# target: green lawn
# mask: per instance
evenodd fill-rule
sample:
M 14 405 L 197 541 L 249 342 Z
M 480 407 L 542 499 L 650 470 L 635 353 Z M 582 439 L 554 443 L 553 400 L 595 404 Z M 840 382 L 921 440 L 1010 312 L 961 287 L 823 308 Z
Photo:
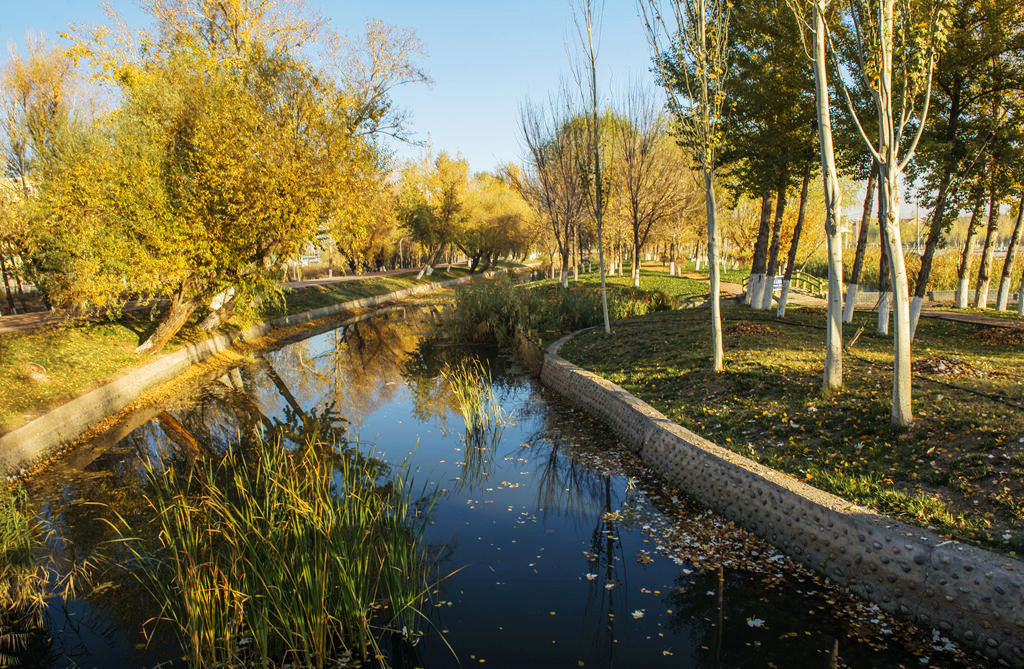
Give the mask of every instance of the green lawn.
M 5 390 L 0 396 L 0 431 L 10 430 L 69 398 L 94 388 L 120 371 L 147 362 L 151 357 L 134 353 L 135 347 L 145 339 L 156 324 L 148 315 L 133 312 L 111 322 L 68 324 L 43 329 L 27 334 L 0 334 L 0 384 Z M 271 318 L 288 313 L 296 313 L 361 297 L 386 293 L 420 283 L 431 283 L 467 275 L 465 270 L 454 268 L 449 272 L 437 269 L 432 275 L 416 282 L 416 272 L 384 277 L 372 277 L 305 288 L 287 293 L 284 302 L 266 310 L 259 318 Z M 199 317 L 197 313 L 168 345 L 166 350 L 173 350 L 187 343 L 201 340 L 210 336 L 196 328 Z M 227 327 L 236 328 L 245 324 L 234 320 Z
M 846 331 L 848 339 L 862 323 L 866 327 L 851 354 L 844 356 L 845 388 L 830 400 L 820 396 L 823 357 L 823 315 L 817 310 L 790 309 L 784 322 L 739 305 L 725 304 L 726 371 L 716 375 L 709 370 L 708 309 L 662 312 L 618 324 L 611 338 L 591 331 L 570 342 L 561 353 L 567 358 L 620 384 L 676 421 L 719 444 L 861 504 L 934 528 L 947 535 L 1007 551 L 1024 551 L 1024 332 L 922 318 L 913 357 L 919 367 L 914 386 L 915 426 L 905 430 L 890 425 L 891 338 L 875 333 L 875 315 L 864 311 Z M 950 358 L 966 362 L 956 375 L 945 375 L 939 363 L 951 370 Z M 1003 403 L 975 393 L 1001 397 Z

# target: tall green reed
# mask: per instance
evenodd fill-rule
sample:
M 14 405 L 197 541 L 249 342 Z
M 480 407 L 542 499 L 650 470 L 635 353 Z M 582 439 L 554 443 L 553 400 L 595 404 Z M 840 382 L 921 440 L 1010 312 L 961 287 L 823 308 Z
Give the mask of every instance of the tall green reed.
M 132 530 L 121 520 L 122 541 L 134 563 L 134 572 L 161 607 L 160 617 L 172 623 L 190 666 L 331 666 L 350 658 L 383 658 L 379 640 L 390 632 L 412 640 L 423 617 L 420 610 L 429 590 L 430 561 L 424 536 L 437 495 L 425 492 L 414 494 L 407 465 L 381 479 L 382 463 L 338 444 L 288 451 L 275 439 L 258 436 L 242 448 L 231 448 L 221 459 L 188 467 L 149 465 L 147 501 L 155 519 L 149 538 L 131 538 Z
M 493 381 L 489 368 L 475 358 L 461 360 L 455 364 L 447 364 L 440 372 L 442 378 L 452 393 L 465 422 L 463 471 L 461 479 L 464 484 L 472 484 L 479 481 L 492 461 L 496 446 L 500 440 L 505 423 L 502 409 L 493 389 Z
M 33 636 L 42 629 L 48 580 L 47 572 L 37 564 L 34 549 L 39 538 L 40 528 L 29 511 L 27 495 L 22 487 L 0 487 L 0 666 L 18 666 L 19 656 L 26 651 Z

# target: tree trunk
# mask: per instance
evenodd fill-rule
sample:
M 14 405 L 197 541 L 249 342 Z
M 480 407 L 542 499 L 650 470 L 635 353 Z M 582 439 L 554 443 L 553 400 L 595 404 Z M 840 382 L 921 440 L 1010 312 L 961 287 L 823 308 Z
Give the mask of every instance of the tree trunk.
M 634 288 L 638 288 L 640 284 L 640 262 L 639 260 L 641 252 L 639 234 L 639 223 L 635 221 L 633 223 L 633 253 L 634 259 L 632 269 L 632 284 Z
M 778 188 L 776 200 L 775 214 L 771 234 L 771 241 L 765 275 L 765 279 L 762 289 L 759 308 L 766 311 L 770 309 L 774 292 L 774 281 L 778 268 L 778 256 L 781 239 L 781 228 L 786 201 L 786 186 L 782 185 Z
M 994 184 L 990 188 L 989 211 L 988 222 L 982 254 L 982 259 L 977 281 L 974 304 L 974 308 L 983 310 L 987 308 L 988 291 L 993 252 L 997 236 L 998 220 L 998 204 Z
M 784 318 L 790 289 L 790 283 L 797 256 L 799 240 L 801 235 L 805 214 L 805 209 L 811 172 L 809 165 L 803 176 L 799 201 L 797 221 L 795 225 L 787 259 L 785 274 L 783 281 L 782 292 L 779 299 L 777 317 Z
M 755 245 L 747 291 L 744 298 L 745 303 L 756 308 L 757 304 L 754 300 L 754 296 L 760 295 L 760 290 L 766 267 L 766 254 L 770 229 L 771 193 L 767 190 L 762 197 L 758 234 Z M 699 262 L 697 268 L 699 272 Z
M 842 387 L 842 367 L 842 243 L 838 217 L 841 209 L 841 196 L 835 164 L 827 78 L 827 60 L 824 15 L 826 0 L 816 0 L 814 10 L 814 74 L 817 121 L 826 213 L 825 225 L 827 238 L 828 270 L 828 300 L 826 322 L 826 351 L 823 375 L 823 393 L 827 395 Z
M 1017 298 L 1018 298 L 1018 318 L 1024 318 L 1024 271 L 1022 271 L 1021 278 L 1019 285 Z
M 710 288 L 711 315 L 713 360 L 713 370 L 718 373 L 724 369 L 724 352 L 721 319 L 720 296 L 720 270 L 718 260 L 717 236 L 718 232 L 717 219 L 717 211 L 713 186 L 713 172 L 705 168 L 704 174 L 707 220 L 707 236 Z
M 233 297 L 217 309 L 210 312 L 198 325 L 199 329 L 205 332 L 210 332 L 216 330 L 229 320 L 234 315 L 237 304 L 237 298 Z
M 942 237 L 948 226 L 945 221 L 947 196 L 951 178 L 951 174 L 948 167 L 940 182 L 934 209 L 931 215 L 928 235 L 924 252 L 921 257 L 921 264 L 918 272 L 914 295 L 910 308 L 911 330 L 911 338 L 914 337 L 924 299 L 926 295 L 929 278 L 935 252 Z
M 572 232 L 573 237 L 572 250 L 572 263 L 573 281 L 578 283 L 579 279 L 580 247 L 579 223 L 575 223 Z
M 878 170 L 877 165 L 873 162 L 869 175 L 862 211 L 862 215 L 854 261 L 848 286 L 845 306 L 842 320 L 846 323 L 852 322 L 865 257 L 871 219 L 871 212 L 874 200 Z
M 147 353 L 154 354 L 161 350 L 167 343 L 181 328 L 187 321 L 189 317 L 199 304 L 199 300 L 185 297 L 185 291 L 183 287 L 172 299 L 170 305 L 161 322 L 147 340 L 135 349 L 135 353 Z
M 563 249 L 561 258 L 562 262 L 560 277 L 561 281 L 561 286 L 564 288 L 568 288 L 569 269 L 569 249 L 567 244 Z
M 423 279 L 425 275 L 430 275 L 433 271 L 433 266 L 438 260 L 443 250 L 444 245 L 442 243 L 429 258 L 426 264 L 421 269 L 417 275 L 416 280 L 418 281 Z
M 967 308 L 968 303 L 969 280 L 971 260 L 978 233 L 978 225 L 984 200 L 979 197 L 974 200 L 972 212 L 968 227 L 965 244 L 958 269 L 958 278 L 954 301 L 954 307 L 962 309 Z
M 889 335 L 889 326 L 891 306 L 892 290 L 892 283 L 890 277 L 888 257 L 885 250 L 885 243 L 884 239 L 880 238 L 881 250 L 879 268 L 878 293 L 879 293 L 877 330 L 880 334 Z
M 909 308 L 909 292 L 898 217 L 899 200 L 896 181 L 897 175 L 889 171 L 889 165 L 885 165 L 880 173 L 885 189 L 885 213 L 884 240 L 885 252 L 888 256 L 894 300 L 894 355 L 893 396 L 891 412 L 892 420 L 896 425 L 907 426 L 913 422 L 912 405 L 911 346 Z
M 0 272 L 2 272 L 2 276 L 4 283 L 8 304 L 12 315 L 17 313 L 12 292 L 10 287 L 5 259 L 1 250 L 0 252 Z
M 999 288 L 997 303 L 997 310 L 1006 312 L 1010 288 L 1013 267 L 1018 246 L 1020 244 L 1022 231 L 1022 217 L 1024 217 L 1024 196 L 1022 196 L 1019 206 L 1014 228 L 1004 261 Z

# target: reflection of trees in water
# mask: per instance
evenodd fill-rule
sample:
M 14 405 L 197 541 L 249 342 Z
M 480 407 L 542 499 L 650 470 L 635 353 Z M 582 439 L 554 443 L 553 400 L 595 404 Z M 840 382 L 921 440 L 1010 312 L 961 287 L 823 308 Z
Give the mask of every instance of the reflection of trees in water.
M 332 331 L 319 338 L 303 341 L 267 355 L 279 376 L 294 393 L 293 398 L 305 405 L 329 402 L 335 405 L 339 413 L 358 426 L 364 416 L 393 399 L 402 382 L 402 371 L 407 360 L 417 347 L 422 325 L 418 321 L 400 320 L 399 314 L 354 323 Z

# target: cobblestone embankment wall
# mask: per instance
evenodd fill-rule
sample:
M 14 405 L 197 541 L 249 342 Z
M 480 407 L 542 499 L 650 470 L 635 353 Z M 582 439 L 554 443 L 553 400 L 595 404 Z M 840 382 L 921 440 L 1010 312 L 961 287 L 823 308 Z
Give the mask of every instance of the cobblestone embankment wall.
M 1011 667 L 1024 667 L 1024 562 L 977 548 L 943 540 L 931 532 L 897 522 L 812 487 L 719 446 L 687 430 L 615 384 L 562 359 L 557 352 L 567 337 L 552 345 L 545 355 L 540 377 L 542 383 L 602 420 L 650 467 L 695 500 L 761 536 L 787 554 L 884 609 L 956 639 Z
M 240 332 L 221 334 L 162 356 L 144 366 L 136 368 L 96 389 L 69 401 L 26 424 L 0 437 L 0 477 L 17 474 L 35 462 L 52 454 L 87 431 L 91 426 L 119 412 L 145 392 L 177 376 L 190 366 L 203 361 L 229 348 L 237 341 L 251 341 L 264 336 L 273 329 L 331 317 L 343 312 L 373 307 L 421 294 L 462 284 L 480 278 L 491 278 L 499 272 L 488 273 L 415 286 L 385 294 L 361 298 L 275 319 L 254 325 Z

